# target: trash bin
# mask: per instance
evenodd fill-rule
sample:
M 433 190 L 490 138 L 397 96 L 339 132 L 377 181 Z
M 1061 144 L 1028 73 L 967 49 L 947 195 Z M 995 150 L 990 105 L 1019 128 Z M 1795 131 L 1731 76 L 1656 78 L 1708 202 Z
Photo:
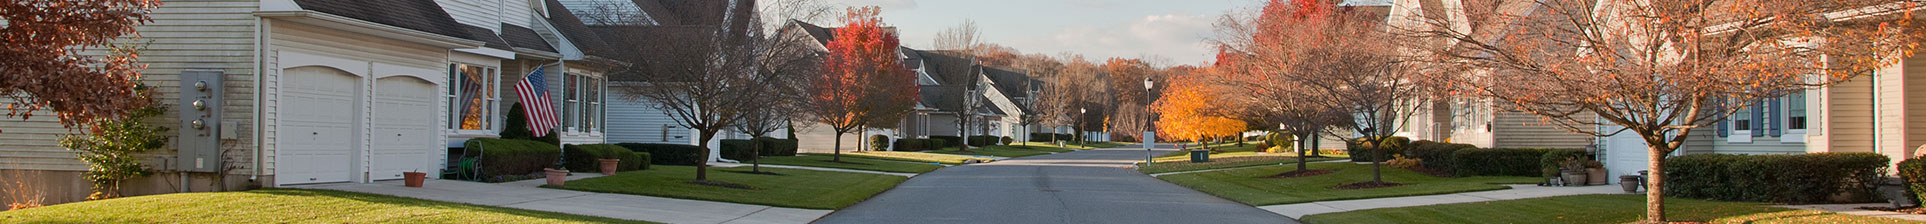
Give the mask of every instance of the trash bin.
M 1194 150 L 1190 152 L 1190 161 L 1194 163 L 1200 163 L 1209 161 L 1209 151 L 1203 150 Z

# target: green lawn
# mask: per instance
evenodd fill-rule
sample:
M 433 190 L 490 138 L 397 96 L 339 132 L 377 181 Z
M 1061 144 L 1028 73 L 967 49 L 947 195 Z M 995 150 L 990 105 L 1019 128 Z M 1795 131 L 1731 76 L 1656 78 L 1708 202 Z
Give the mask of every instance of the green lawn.
M 1580 195 L 1572 196 L 1436 205 L 1413 207 L 1376 209 L 1305 216 L 1302 220 L 1307 223 L 1534 223 L 1562 223 L 1583 224 L 1625 223 L 1644 219 L 1644 195 Z M 1725 202 L 1668 198 L 1666 206 L 1668 221 L 1682 221 L 1724 223 L 1919 223 L 1904 220 L 1837 214 L 1820 211 L 1798 210 L 1770 207 L 1759 203 Z
M 708 174 L 709 180 L 750 186 L 759 189 L 742 189 L 690 184 L 694 179 L 694 167 L 657 165 L 647 170 L 623 172 L 610 176 L 568 181 L 561 189 L 595 192 L 629 194 L 786 207 L 812 209 L 838 209 L 854 204 L 886 190 L 908 179 L 902 176 L 774 168 L 762 167 L 762 171 L 778 173 L 774 175 L 746 173 L 750 167 L 712 168 Z
M 934 163 L 924 162 L 916 162 L 889 160 L 861 157 L 842 157 L 840 162 L 831 162 L 832 157 L 828 155 L 814 154 L 805 154 L 797 156 L 776 156 L 762 157 L 759 162 L 763 164 L 817 167 L 876 171 L 902 173 L 923 173 L 933 171 L 943 167 Z
M 978 160 L 986 162 L 995 160 L 992 158 L 971 156 L 922 152 L 879 151 L 861 152 L 843 153 L 842 157 L 855 157 L 914 162 L 923 162 L 947 164 L 962 164 L 968 160 Z
M 1540 182 L 1538 177 L 1489 177 L 1485 176 L 1453 178 L 1443 178 L 1385 166 L 1383 172 L 1385 181 L 1404 184 L 1404 186 L 1364 189 L 1338 190 L 1330 187 L 1345 184 L 1368 181 L 1372 178 L 1372 166 L 1349 163 L 1313 163 L 1307 165 L 1312 169 L 1334 170 L 1334 173 L 1310 177 L 1286 178 L 1264 178 L 1279 173 L 1295 170 L 1296 166 L 1276 166 L 1159 176 L 1163 180 L 1228 199 L 1251 205 L 1265 205 L 1299 203 L 1318 201 L 1358 199 L 1456 193 L 1463 192 L 1508 189 L 1504 184 L 1527 184 Z
M 1291 156 L 1243 156 L 1223 158 L 1219 158 L 1214 154 L 1209 162 L 1199 163 L 1189 162 L 1187 157 L 1170 159 L 1158 158 L 1156 163 L 1147 166 L 1138 161 L 1138 170 L 1143 173 L 1149 174 L 1217 169 L 1260 166 L 1294 164 L 1298 161 L 1297 157 Z M 1331 160 L 1336 160 L 1340 158 L 1307 158 L 1305 162 L 1311 162 Z
M 1058 148 L 1063 148 L 1080 150 L 1084 150 L 1104 148 L 1113 148 L 1126 146 L 1126 145 L 1135 143 L 1100 142 L 1091 142 L 1081 145 L 1074 141 L 1067 141 L 1064 146 Z M 1012 143 L 1016 145 L 1052 147 L 1058 147 L 1054 142 L 1023 142 L 1021 143 Z
M 348 223 L 648 223 L 607 218 L 413 199 L 379 195 L 321 190 L 264 189 L 241 192 L 187 193 L 154 195 L 61 204 L 44 207 L 0 212 L 0 223 Z
M 929 152 L 936 153 L 960 155 L 974 155 L 1004 157 L 1009 158 L 1043 155 L 1054 153 L 1069 152 L 1075 151 L 1074 149 L 1062 148 L 1051 146 L 1029 146 L 1025 145 L 1011 146 L 1000 146 L 971 147 L 969 152 L 961 152 L 955 147 L 929 151 Z

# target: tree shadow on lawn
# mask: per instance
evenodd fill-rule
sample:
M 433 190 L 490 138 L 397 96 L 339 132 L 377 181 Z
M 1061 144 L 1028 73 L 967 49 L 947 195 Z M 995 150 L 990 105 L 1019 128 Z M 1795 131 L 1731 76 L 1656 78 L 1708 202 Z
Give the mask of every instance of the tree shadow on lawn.
M 763 175 L 780 176 L 787 176 L 786 174 L 774 173 L 776 172 L 763 171 L 757 172 L 759 171 L 722 171 L 725 172 L 745 174 Z
M 709 180 L 700 180 L 696 181 L 690 181 L 684 183 L 690 184 L 713 187 L 718 187 L 735 189 L 750 190 L 761 190 L 762 188 L 746 185 L 723 182 L 719 181 Z
M 1274 175 L 1263 177 L 1265 178 L 1282 179 L 1317 176 L 1334 173 L 1336 172 L 1332 170 L 1312 169 L 1307 169 L 1303 170 L 1297 170 L 1281 173 Z
M 874 164 L 866 163 L 853 162 L 845 161 L 823 160 L 820 160 L 820 162 L 833 163 L 845 164 L 854 165 L 865 165 L 865 166 L 869 165 L 873 165 Z

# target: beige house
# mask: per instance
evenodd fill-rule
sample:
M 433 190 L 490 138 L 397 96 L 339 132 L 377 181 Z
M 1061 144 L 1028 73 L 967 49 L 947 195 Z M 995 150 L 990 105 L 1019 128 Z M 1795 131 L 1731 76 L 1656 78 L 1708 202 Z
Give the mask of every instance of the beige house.
M 143 38 L 135 41 L 150 43 L 141 58 L 147 84 L 154 85 L 169 111 L 156 122 L 172 129 L 173 144 L 148 156 L 146 164 L 158 174 L 124 183 L 123 192 L 129 195 L 212 191 L 324 183 L 359 182 L 396 179 L 405 171 L 437 172 L 445 167 L 450 146 L 468 138 L 493 137 L 501 128 L 507 104 L 513 103 L 513 91 L 503 90 L 536 66 L 548 66 L 549 84 L 558 106 L 576 105 L 574 116 L 563 135 L 570 143 L 602 143 L 593 125 L 600 122 L 595 91 L 601 89 L 593 68 L 574 64 L 593 59 L 566 30 L 569 15 L 549 13 L 554 2 L 519 0 L 484 3 L 455 0 L 263 0 L 259 1 L 167 1 L 152 13 L 154 21 L 138 28 Z M 26 181 L 47 194 L 46 203 L 78 201 L 87 195 L 88 183 L 78 177 L 85 165 L 55 143 L 59 136 L 73 132 L 42 116 L 29 120 L 1 120 L 0 179 Z M 203 117 L 182 103 L 210 99 L 219 106 Z M 190 87 L 195 82 L 212 84 L 207 93 Z M 198 129 L 185 124 L 189 118 L 209 124 Z

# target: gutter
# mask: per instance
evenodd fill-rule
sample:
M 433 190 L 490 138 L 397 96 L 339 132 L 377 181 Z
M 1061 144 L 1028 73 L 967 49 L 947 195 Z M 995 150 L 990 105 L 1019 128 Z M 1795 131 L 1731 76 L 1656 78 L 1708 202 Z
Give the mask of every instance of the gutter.
M 356 29 L 377 36 L 392 38 L 405 41 L 409 41 L 450 48 L 475 48 L 482 47 L 486 42 L 443 35 L 356 19 L 335 15 L 310 11 L 259 11 L 252 14 L 258 17 L 288 19 L 289 21 L 339 29 L 345 28 L 352 33 Z

